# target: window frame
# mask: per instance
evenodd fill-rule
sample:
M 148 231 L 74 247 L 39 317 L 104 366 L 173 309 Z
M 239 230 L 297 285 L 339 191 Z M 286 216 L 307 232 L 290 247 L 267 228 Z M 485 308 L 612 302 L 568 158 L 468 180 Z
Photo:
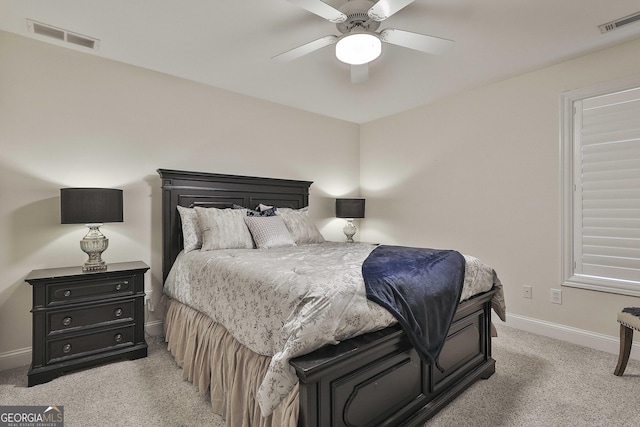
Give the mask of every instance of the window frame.
M 560 138 L 562 186 L 561 196 L 562 216 L 562 286 L 572 287 L 617 294 L 640 297 L 640 283 L 620 280 L 595 277 L 589 277 L 576 273 L 575 247 L 578 236 L 582 240 L 582 233 L 578 233 L 574 219 L 576 205 L 575 201 L 579 192 L 573 191 L 578 189 L 575 177 L 576 163 L 581 161 L 574 138 L 575 122 L 574 108 L 577 102 L 581 102 L 585 99 L 604 95 L 640 87 L 640 75 L 573 90 L 561 94 Z

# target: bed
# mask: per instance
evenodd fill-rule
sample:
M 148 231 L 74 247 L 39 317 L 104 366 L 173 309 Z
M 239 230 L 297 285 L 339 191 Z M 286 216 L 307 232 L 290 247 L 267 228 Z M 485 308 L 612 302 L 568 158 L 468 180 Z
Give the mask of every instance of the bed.
M 489 378 L 495 372 L 495 362 L 491 356 L 491 307 L 504 317 L 504 304 L 500 282 L 493 271 L 489 288 L 466 299 L 458 305 L 439 357 L 439 368 L 421 358 L 398 323 L 379 325 L 371 332 L 347 335 L 333 343 L 305 352 L 295 351 L 285 361 L 295 374 L 295 385 L 280 390 L 274 380 L 268 381 L 276 357 L 269 356 L 242 334 L 232 335 L 236 322 L 229 322 L 226 328 L 218 321 L 217 313 L 202 305 L 203 297 L 180 298 L 171 288 L 178 271 L 194 259 L 209 256 L 194 250 L 190 256 L 183 251 L 185 243 L 180 209 L 275 206 L 281 209 L 298 210 L 308 206 L 311 182 L 290 180 L 158 169 L 162 184 L 163 283 L 171 283 L 166 288 L 165 340 L 176 361 L 183 369 L 183 377 L 196 385 L 201 393 L 210 393 L 213 410 L 222 415 L 229 426 L 370 426 L 421 425 L 477 380 Z M 213 253 L 204 263 L 244 262 L 235 253 L 252 251 L 247 249 Z M 316 245 L 323 255 L 330 256 L 338 250 L 335 243 Z M 372 249 L 361 244 L 350 248 L 360 260 Z M 279 248 L 252 252 L 266 258 L 266 266 L 270 256 L 277 256 Z M 280 393 L 272 407 L 264 403 L 266 393 L 272 395 Z M 262 335 L 274 333 L 275 327 L 263 327 Z M 307 257 L 313 259 L 325 256 L 311 251 Z M 382 323 L 386 315 L 376 312 Z M 266 383 L 272 384 L 265 392 Z

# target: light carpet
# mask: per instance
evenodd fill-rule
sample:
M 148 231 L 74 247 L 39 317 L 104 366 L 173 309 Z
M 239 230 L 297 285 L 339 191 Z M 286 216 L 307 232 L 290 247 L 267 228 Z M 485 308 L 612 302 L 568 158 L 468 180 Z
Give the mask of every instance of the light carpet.
M 496 361 L 496 372 L 490 379 L 479 381 L 426 423 L 424 427 L 457 426 L 512 426 L 516 427 L 563 426 L 640 426 L 640 361 L 631 360 L 623 377 L 612 375 L 618 359 L 615 355 L 544 337 L 497 324 L 499 336 L 493 340 L 493 356 Z M 48 383 L 26 388 L 28 366 L 0 372 L 0 405 L 64 405 L 66 427 L 103 426 L 224 426 L 224 421 L 212 412 L 208 397 L 200 395 L 194 386 L 182 379 L 182 374 L 160 338 L 148 338 L 149 357 L 133 361 L 121 361 L 67 374 Z

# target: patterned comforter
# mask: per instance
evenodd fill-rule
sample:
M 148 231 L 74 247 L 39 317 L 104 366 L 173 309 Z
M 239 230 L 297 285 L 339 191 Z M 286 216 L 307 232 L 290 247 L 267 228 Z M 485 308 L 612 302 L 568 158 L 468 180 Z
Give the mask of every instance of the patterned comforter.
M 272 357 L 267 375 L 263 380 L 257 396 L 263 415 L 268 416 L 298 381 L 295 372 L 289 364 L 290 359 L 310 352 L 327 344 L 332 344 L 365 333 L 381 329 L 397 322 L 389 312 L 366 298 L 361 269 L 362 263 L 376 246 L 371 244 L 357 243 L 351 244 L 327 242 L 263 250 L 255 249 L 236 249 L 180 253 L 166 281 L 164 291 L 168 296 L 204 313 L 223 326 L 243 345 L 256 353 Z M 495 284 L 500 289 L 494 300 L 494 308 L 503 319 L 504 311 L 502 288 L 493 270 L 476 259 L 465 255 L 466 271 L 461 301 L 491 289 Z

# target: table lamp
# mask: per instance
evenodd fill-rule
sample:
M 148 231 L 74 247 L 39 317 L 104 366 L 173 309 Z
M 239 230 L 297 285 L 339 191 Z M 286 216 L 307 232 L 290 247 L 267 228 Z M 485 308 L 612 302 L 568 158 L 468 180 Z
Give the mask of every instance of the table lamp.
M 89 256 L 81 269 L 85 272 L 106 270 L 107 266 L 100 256 L 108 248 L 108 240 L 100 231 L 99 227 L 108 222 L 123 222 L 123 191 L 119 189 L 99 188 L 64 188 L 60 190 L 61 212 L 61 224 L 84 224 L 89 228 L 89 232 L 80 242 L 80 248 Z
M 357 198 L 341 198 L 336 200 L 336 217 L 346 219 L 347 223 L 343 229 L 343 231 L 347 238 L 347 242 L 354 242 L 353 237 L 357 230 L 356 226 L 353 223 L 353 219 L 365 217 L 365 199 Z

